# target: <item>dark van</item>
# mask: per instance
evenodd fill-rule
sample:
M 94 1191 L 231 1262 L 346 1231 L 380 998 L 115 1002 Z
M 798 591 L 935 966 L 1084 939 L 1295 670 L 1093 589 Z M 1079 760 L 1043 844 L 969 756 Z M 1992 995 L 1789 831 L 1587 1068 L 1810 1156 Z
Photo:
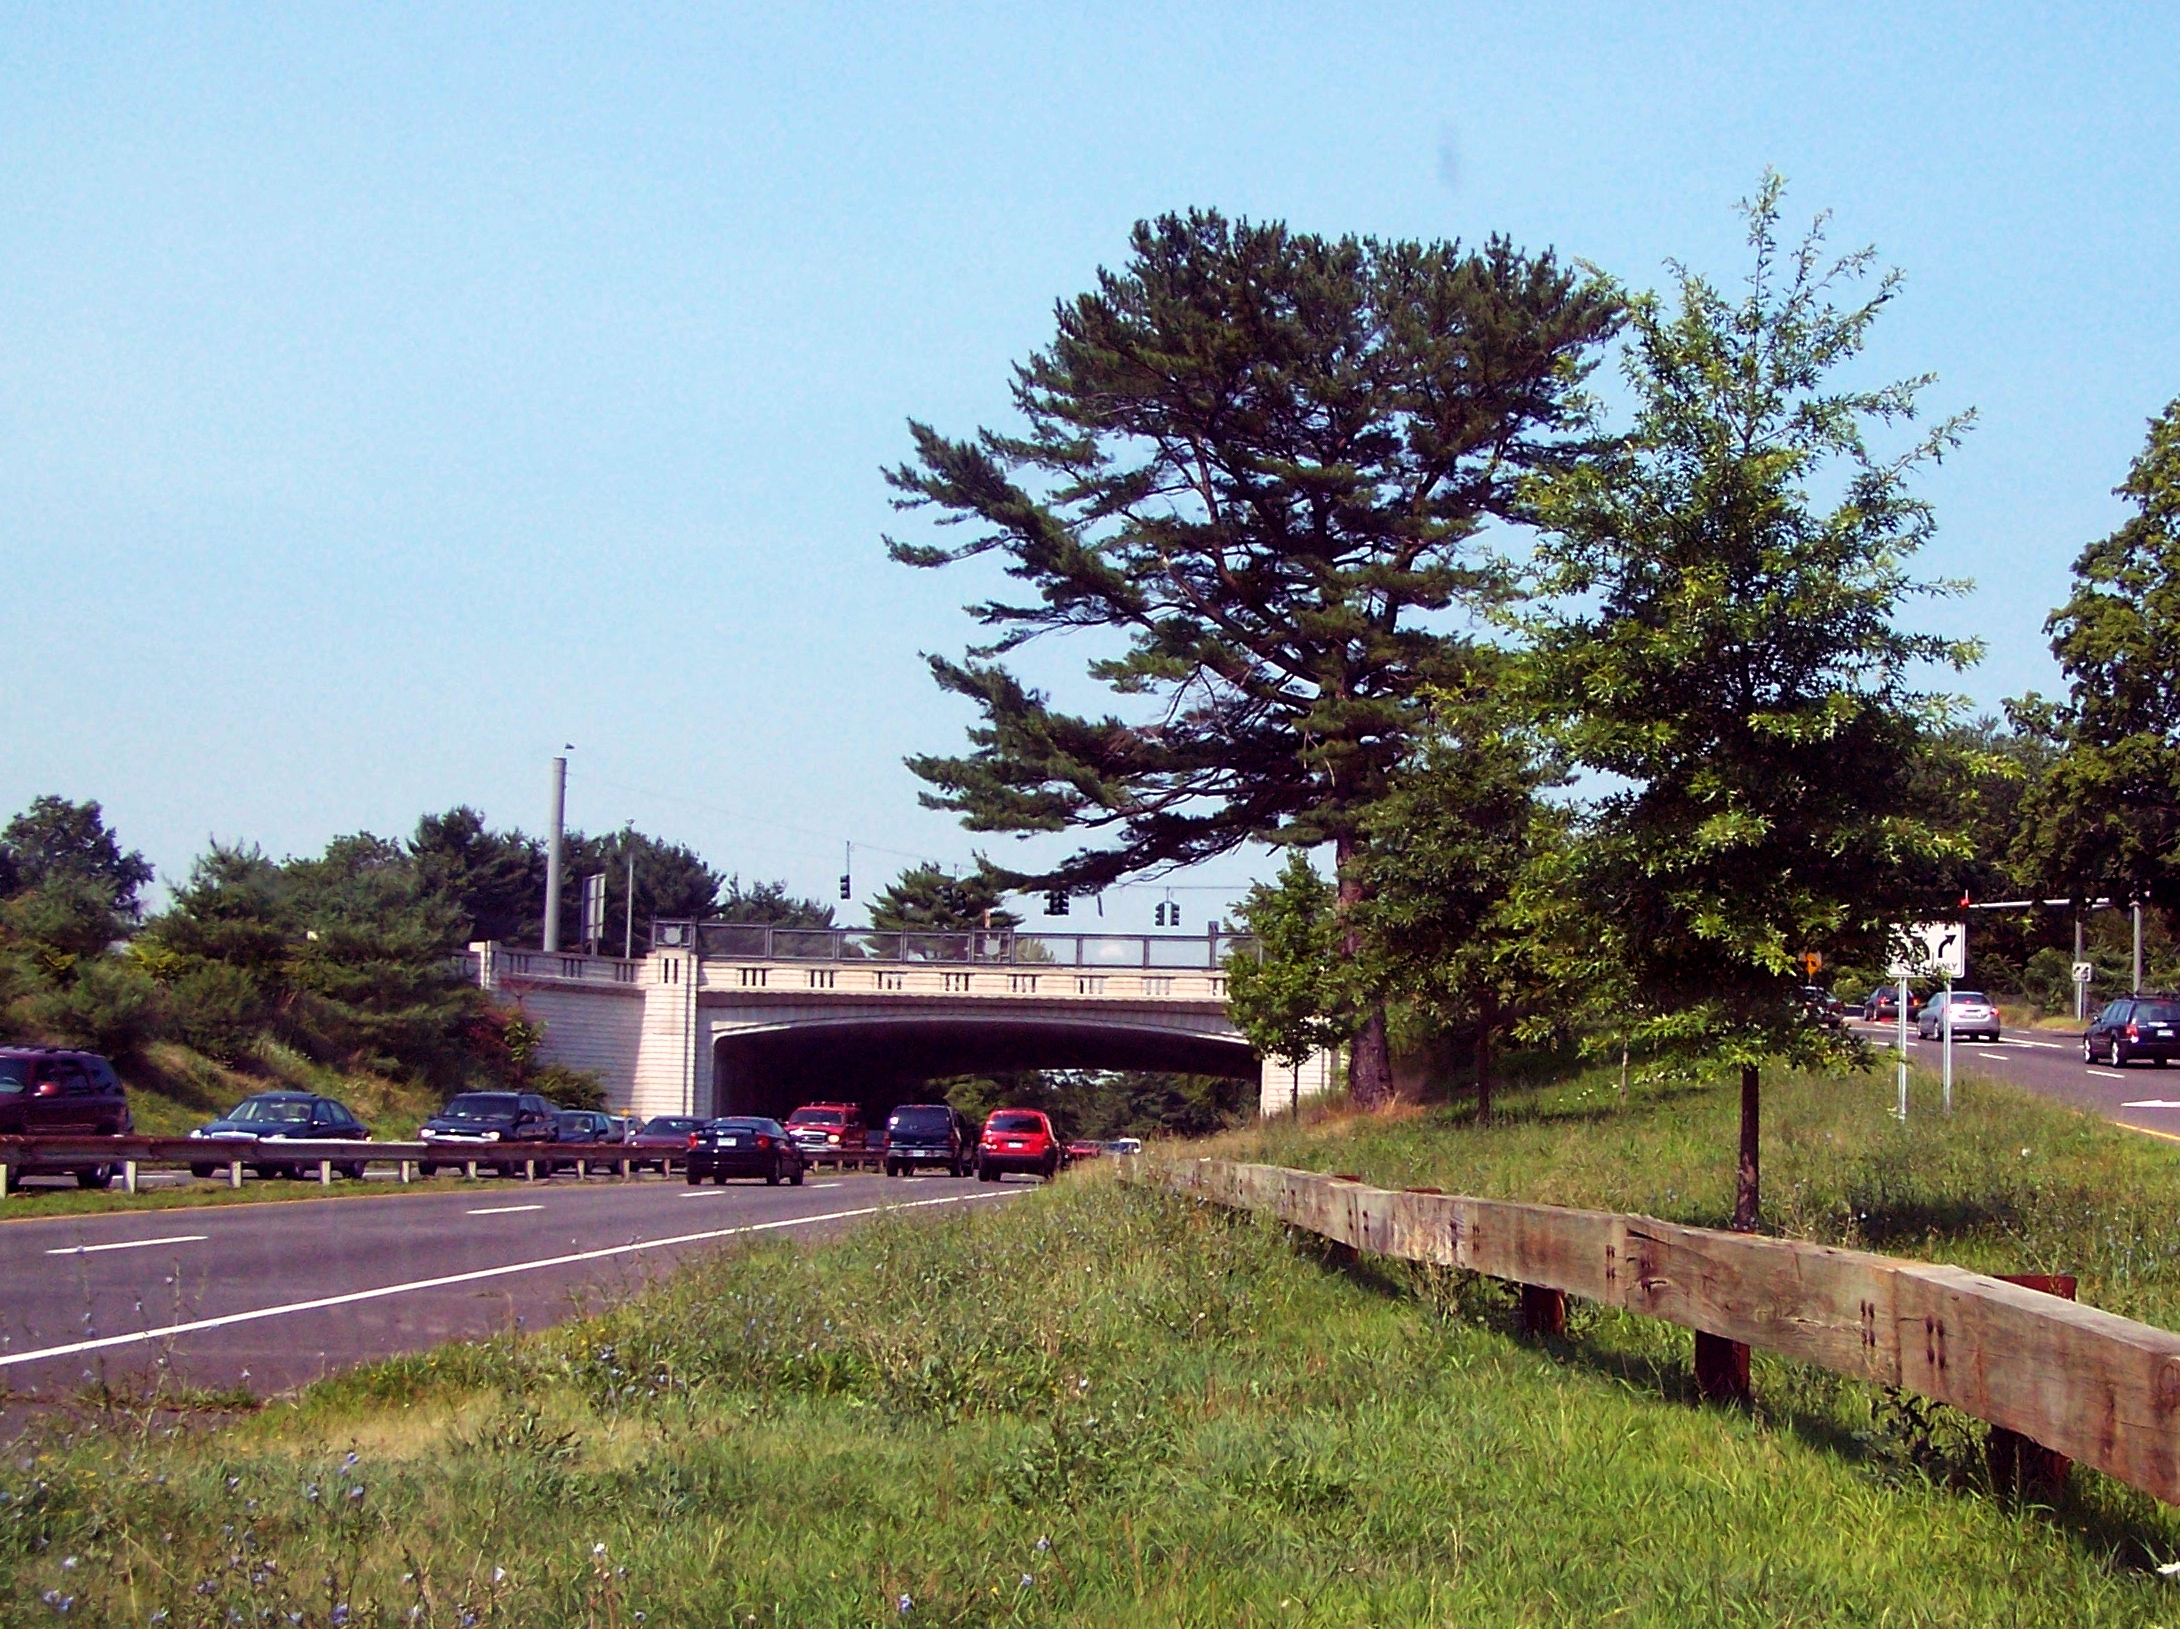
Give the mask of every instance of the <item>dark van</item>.
M 973 1169 L 977 1142 L 977 1128 L 957 1110 L 944 1103 L 904 1105 L 894 1110 L 887 1120 L 883 1163 L 887 1176 L 903 1176 L 924 1165 L 943 1166 L 952 1177 L 965 1177 Z
M 0 1136 L 121 1136 L 133 1133 L 134 1126 L 124 1090 L 108 1060 L 96 1053 L 39 1047 L 0 1046 Z M 94 1162 L 34 1159 L 16 1162 L 16 1171 L 23 1175 L 73 1174 L 81 1187 L 102 1189 L 110 1185 L 118 1161 Z

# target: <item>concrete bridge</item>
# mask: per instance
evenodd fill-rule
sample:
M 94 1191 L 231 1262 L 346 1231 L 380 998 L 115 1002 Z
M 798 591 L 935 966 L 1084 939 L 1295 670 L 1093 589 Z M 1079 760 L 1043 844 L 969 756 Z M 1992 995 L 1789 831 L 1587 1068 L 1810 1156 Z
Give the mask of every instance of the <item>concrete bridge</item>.
M 1330 1059 L 1318 1057 L 1299 1072 L 1260 1062 L 1228 1016 L 1225 959 L 1254 942 L 1215 931 L 1199 936 L 1013 933 L 904 933 L 661 920 L 649 956 L 630 959 L 472 945 L 470 962 L 480 985 L 546 1025 L 542 1059 L 597 1073 L 615 1110 L 639 1115 L 753 1113 L 783 1115 L 800 1102 L 833 1097 L 862 1103 L 873 1112 L 918 1095 L 920 1083 L 943 1076 L 1047 1068 L 1155 1070 L 1256 1079 L 1265 1113 L 1329 1089 Z

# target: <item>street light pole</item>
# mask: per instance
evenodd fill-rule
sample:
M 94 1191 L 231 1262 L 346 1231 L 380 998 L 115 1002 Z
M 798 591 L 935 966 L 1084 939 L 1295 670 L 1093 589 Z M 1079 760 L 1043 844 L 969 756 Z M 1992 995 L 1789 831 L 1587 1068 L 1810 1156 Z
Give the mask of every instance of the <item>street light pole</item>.
M 551 812 L 547 846 L 547 871 L 541 948 L 546 952 L 557 952 L 560 948 L 561 877 L 563 862 L 563 836 L 565 805 L 566 759 L 563 755 L 552 759 Z

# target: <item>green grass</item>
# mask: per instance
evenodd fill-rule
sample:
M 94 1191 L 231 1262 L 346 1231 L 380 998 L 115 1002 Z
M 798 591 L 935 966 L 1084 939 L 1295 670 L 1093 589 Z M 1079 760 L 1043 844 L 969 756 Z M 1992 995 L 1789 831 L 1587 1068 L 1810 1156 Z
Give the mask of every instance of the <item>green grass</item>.
M 76 1595 L 72 1617 L 119 1623 L 271 1623 L 502 1624 L 1220 1624 L 2106 1625 L 2180 1622 L 2180 1588 L 2148 1568 L 2180 1551 L 2180 1521 L 2150 1501 L 2087 1475 L 2058 1512 L 2006 1510 L 1977 1487 L 1968 1425 L 1817 1373 L 1759 1360 L 1754 1414 L 1692 1405 L 1684 1333 L 1582 1306 L 1564 1343 L 1516 1339 L 1504 1286 L 1385 1263 L 1342 1263 L 1265 1222 L 1118 1186 L 1088 1170 L 1002 1209 L 943 1224 L 882 1220 L 844 1242 L 802 1253 L 780 1244 L 714 1258 L 590 1321 L 376 1365 L 210 1430 L 154 1413 L 84 1411 L 0 1459 L 0 1621 L 56 1621 L 40 1594 Z M 2180 1178 L 2165 1150 L 1994 1089 L 1965 1088 L 1959 1115 L 1892 1128 L 1874 1084 L 1796 1081 L 1771 1093 L 1774 1215 L 1834 1236 L 1963 1259 L 2030 1239 L 2071 1259 L 2006 1264 L 2095 1268 L 2100 1290 L 2168 1305 L 2167 1257 L 2121 1236 L 2171 1213 Z M 1731 1094 L 1696 1090 L 1618 1105 L 1587 1079 L 1511 1094 L 1507 1123 L 1479 1131 L 1448 1110 L 1234 1136 L 1229 1147 L 1393 1181 L 1620 1205 L 1710 1222 L 1723 1213 Z

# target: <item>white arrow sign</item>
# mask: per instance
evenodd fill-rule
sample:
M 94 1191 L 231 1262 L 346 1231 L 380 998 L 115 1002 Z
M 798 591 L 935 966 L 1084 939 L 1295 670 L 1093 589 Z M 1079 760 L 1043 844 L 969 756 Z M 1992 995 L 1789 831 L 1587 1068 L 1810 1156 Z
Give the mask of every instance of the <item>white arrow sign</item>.
M 1963 922 L 1918 924 L 1893 929 L 1892 960 L 1887 972 L 1891 978 L 1943 977 L 1958 979 L 1966 977 L 1966 927 Z

